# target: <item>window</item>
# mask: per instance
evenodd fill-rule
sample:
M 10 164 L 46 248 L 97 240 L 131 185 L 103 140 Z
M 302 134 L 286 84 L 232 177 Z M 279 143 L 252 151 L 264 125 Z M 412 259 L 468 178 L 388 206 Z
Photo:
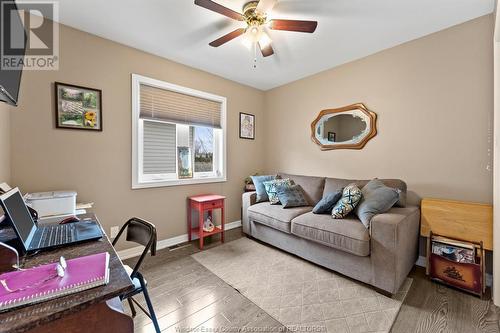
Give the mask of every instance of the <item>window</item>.
M 226 98 L 133 74 L 132 79 L 132 134 L 133 140 L 132 155 L 132 188 L 153 187 L 226 181 L 226 150 L 225 135 L 226 113 Z
M 209 127 L 201 127 L 191 127 L 194 133 L 193 137 L 194 155 L 194 173 L 213 173 L 214 169 L 214 129 Z

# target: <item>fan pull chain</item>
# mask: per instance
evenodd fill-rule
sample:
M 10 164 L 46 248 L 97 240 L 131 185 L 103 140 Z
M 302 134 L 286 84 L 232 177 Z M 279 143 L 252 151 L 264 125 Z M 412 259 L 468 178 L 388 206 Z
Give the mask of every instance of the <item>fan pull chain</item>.
M 257 43 L 254 43 L 254 55 L 253 68 L 256 69 L 257 67 Z

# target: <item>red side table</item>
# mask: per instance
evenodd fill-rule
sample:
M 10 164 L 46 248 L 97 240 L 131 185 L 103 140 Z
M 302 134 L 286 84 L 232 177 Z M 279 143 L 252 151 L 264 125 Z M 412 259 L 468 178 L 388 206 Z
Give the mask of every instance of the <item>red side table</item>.
M 199 239 L 199 245 L 200 249 L 203 249 L 204 238 L 216 234 L 221 234 L 221 242 L 224 243 L 224 232 L 225 216 L 224 207 L 225 197 L 220 195 L 210 194 L 204 195 L 192 196 L 188 198 L 187 212 L 188 234 L 188 240 L 191 241 L 194 235 L 198 235 Z M 210 232 L 203 231 L 204 217 L 204 212 L 207 211 L 213 222 L 212 215 L 214 209 L 221 209 L 221 226 L 215 226 L 214 230 Z M 198 212 L 198 227 L 192 228 L 191 214 L 193 209 Z

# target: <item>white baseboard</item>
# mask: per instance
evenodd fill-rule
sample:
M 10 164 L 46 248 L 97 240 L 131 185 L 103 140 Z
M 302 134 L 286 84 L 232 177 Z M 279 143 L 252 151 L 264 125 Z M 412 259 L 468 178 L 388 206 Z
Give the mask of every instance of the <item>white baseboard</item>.
M 422 256 L 419 256 L 418 260 L 416 261 L 416 265 L 422 267 L 426 267 L 427 260 L 426 257 Z M 492 274 L 487 273 L 485 274 L 486 286 L 491 287 L 493 282 L 493 278 Z
M 159 250 L 176 245 L 187 242 L 188 240 L 188 234 L 184 234 L 178 236 L 158 241 L 157 244 L 157 250 Z M 145 247 L 139 246 L 123 250 L 117 252 L 119 256 L 122 260 L 135 257 L 140 255 Z M 240 227 L 242 225 L 240 221 L 236 221 L 225 224 L 225 230 L 228 230 Z M 193 239 L 197 239 L 198 237 L 194 235 Z

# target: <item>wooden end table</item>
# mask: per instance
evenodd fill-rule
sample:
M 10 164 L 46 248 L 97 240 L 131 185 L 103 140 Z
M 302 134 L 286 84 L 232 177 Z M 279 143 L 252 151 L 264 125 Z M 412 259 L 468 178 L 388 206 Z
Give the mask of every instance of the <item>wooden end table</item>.
M 199 245 L 200 249 L 203 249 L 204 242 L 204 238 L 216 234 L 221 234 L 221 242 L 224 242 L 225 215 L 224 208 L 225 197 L 220 195 L 210 194 L 204 195 L 192 196 L 188 198 L 187 212 L 188 234 L 188 239 L 190 242 L 193 238 L 193 234 L 199 236 Z M 207 211 L 209 217 L 213 220 L 213 209 L 221 209 L 221 222 L 220 226 L 215 226 L 214 230 L 210 232 L 206 232 L 203 230 L 204 218 L 204 212 Z M 192 219 L 191 215 L 194 208 L 198 213 L 198 227 L 192 227 Z
M 426 271 L 427 275 L 436 277 L 443 283 L 465 290 L 482 297 L 486 291 L 485 274 L 485 250 L 493 251 L 493 206 L 488 204 L 429 198 L 424 198 L 421 202 L 421 224 L 420 235 L 427 238 L 427 267 Z M 480 259 L 480 263 L 462 263 L 454 262 L 448 263 L 444 266 L 447 270 L 453 268 L 462 274 L 467 278 L 459 280 L 455 277 L 453 277 L 454 271 L 450 270 L 446 275 L 435 276 L 435 274 L 429 274 L 433 271 L 431 256 L 435 258 L 440 256 L 433 255 L 431 247 L 433 235 L 438 235 L 450 241 L 458 241 L 459 243 L 465 243 L 476 248 L 476 256 Z M 474 280 L 474 272 L 478 270 L 480 273 L 479 283 L 481 287 L 479 292 L 467 284 Z

